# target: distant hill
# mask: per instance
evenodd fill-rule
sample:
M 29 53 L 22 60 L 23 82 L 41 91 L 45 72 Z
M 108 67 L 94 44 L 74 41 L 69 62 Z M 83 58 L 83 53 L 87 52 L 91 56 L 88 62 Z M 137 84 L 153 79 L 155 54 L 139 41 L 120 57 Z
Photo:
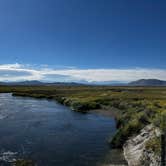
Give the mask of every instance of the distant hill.
M 72 82 L 55 82 L 51 83 L 43 82 L 35 80 L 32 81 L 28 81 L 16 82 L 0 82 L 0 85 L 15 86 L 79 86 L 84 84 Z
M 78 86 L 87 85 L 91 86 L 92 85 L 101 86 L 105 85 L 103 86 L 166 86 L 166 81 L 154 79 L 139 79 L 141 80 L 134 81 L 127 84 L 128 83 L 114 82 L 116 81 L 106 82 L 94 82 L 90 83 L 86 82 L 82 83 L 72 82 L 53 82 L 51 83 L 47 82 L 43 82 L 35 80 L 30 81 L 14 82 L 0 82 L 0 85 L 13 86 Z
M 42 85 L 45 83 L 35 80 L 31 81 L 27 81 L 17 82 L 0 82 L 0 85 Z
M 155 79 L 141 79 L 139 80 L 128 83 L 130 84 L 127 85 L 132 86 L 166 86 L 166 81 Z

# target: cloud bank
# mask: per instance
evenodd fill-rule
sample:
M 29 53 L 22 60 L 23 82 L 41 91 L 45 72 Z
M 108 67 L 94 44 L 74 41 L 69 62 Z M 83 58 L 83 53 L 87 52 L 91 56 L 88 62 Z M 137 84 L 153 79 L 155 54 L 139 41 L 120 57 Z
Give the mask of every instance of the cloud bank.
M 82 81 L 91 82 L 109 82 L 113 81 L 124 82 L 128 82 L 143 78 L 150 79 L 152 78 L 157 79 L 166 80 L 166 69 L 150 69 L 142 68 L 120 69 L 85 69 L 73 68 L 57 69 L 51 68 L 47 65 L 38 66 L 26 65 L 15 63 L 17 64 L 1 64 L 0 67 L 0 81 L 14 81 L 35 80 L 45 81 L 56 82 L 56 81 L 63 82 L 72 82 L 70 81 L 78 82 Z

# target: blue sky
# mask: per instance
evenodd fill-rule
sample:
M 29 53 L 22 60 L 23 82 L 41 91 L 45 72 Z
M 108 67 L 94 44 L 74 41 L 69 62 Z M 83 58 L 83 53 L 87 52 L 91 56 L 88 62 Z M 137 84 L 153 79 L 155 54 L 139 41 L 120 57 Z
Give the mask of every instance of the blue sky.
M 166 1 L 162 0 L 141 0 L 137 1 L 129 0 L 13 0 L 0 0 L 0 81 L 35 79 L 34 77 L 30 77 L 32 73 L 26 73 L 30 70 L 36 71 L 41 70 L 40 77 L 35 77 L 37 79 L 55 81 L 76 81 L 80 80 L 93 81 L 128 81 L 143 77 L 150 78 L 166 79 L 166 14 Z M 79 72 L 81 76 L 72 75 L 71 70 Z M 83 72 L 92 72 L 88 78 L 85 78 Z M 128 75 L 124 79 L 120 78 L 126 74 L 126 70 L 133 73 Z M 93 72 L 97 72 L 96 79 L 93 78 Z M 47 74 L 43 74 L 43 70 L 47 70 Z M 65 74 L 61 70 L 69 70 Z M 102 76 L 103 71 L 108 74 Z M 117 74 L 115 70 L 119 72 L 122 74 Z M 6 65 L 8 68 L 4 68 Z

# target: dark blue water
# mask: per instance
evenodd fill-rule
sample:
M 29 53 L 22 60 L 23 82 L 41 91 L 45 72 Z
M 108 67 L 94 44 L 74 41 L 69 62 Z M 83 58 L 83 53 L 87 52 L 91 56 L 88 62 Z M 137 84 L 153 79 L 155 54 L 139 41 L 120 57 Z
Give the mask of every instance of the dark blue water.
M 1 156 L 0 159 L 3 160 L 2 155 L 6 152 L 15 152 L 15 158 L 26 158 L 34 160 L 39 166 L 92 166 L 102 159 L 105 154 L 109 151 L 109 147 L 107 143 L 108 138 L 115 133 L 115 121 L 111 118 L 109 118 L 93 114 L 85 114 L 77 113 L 72 111 L 68 108 L 64 106 L 58 104 L 54 101 L 44 99 L 40 100 L 32 98 L 14 97 L 10 94 L 0 94 L 0 152 Z

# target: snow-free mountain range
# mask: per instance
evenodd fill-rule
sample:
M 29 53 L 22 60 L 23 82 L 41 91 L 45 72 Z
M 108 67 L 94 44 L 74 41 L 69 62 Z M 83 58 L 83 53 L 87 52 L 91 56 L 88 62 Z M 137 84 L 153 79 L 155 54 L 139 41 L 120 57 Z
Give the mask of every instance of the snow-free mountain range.
M 17 86 L 15 85 L 26 86 L 51 86 L 51 85 L 55 86 L 59 85 L 60 87 L 60 85 L 65 86 L 73 86 L 90 85 L 101 85 L 124 86 L 166 86 L 166 81 L 162 80 L 154 79 L 141 79 L 139 80 L 138 80 L 127 83 L 111 82 L 112 81 L 106 82 L 90 82 L 92 83 L 86 82 L 82 83 L 74 82 L 44 82 L 35 80 L 29 81 L 13 82 L 7 81 L 9 82 L 0 82 L 0 85 Z

